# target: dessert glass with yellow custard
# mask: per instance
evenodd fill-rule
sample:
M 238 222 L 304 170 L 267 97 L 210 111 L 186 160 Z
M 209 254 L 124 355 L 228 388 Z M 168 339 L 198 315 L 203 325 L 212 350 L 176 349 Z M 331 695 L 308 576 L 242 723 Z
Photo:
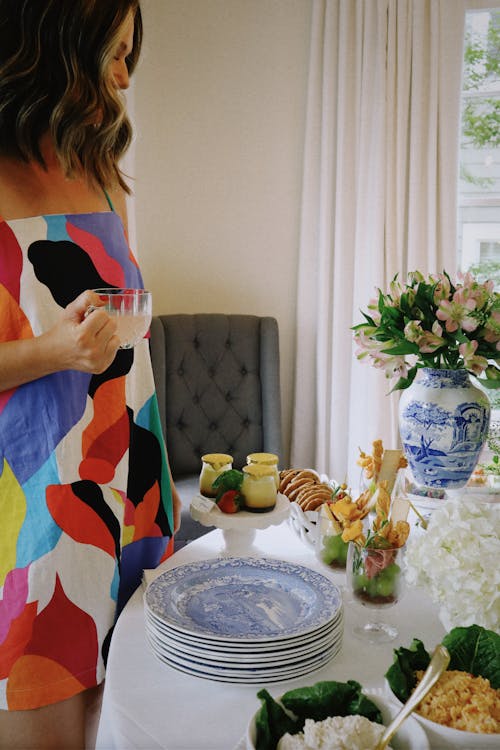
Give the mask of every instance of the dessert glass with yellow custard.
M 257 452 L 247 455 L 247 465 L 253 465 L 269 467 L 273 469 L 274 476 L 276 484 L 276 489 L 278 490 L 280 482 L 278 467 L 279 457 L 275 454 L 263 452 Z
M 273 510 L 277 501 L 277 489 L 275 477 L 275 471 L 272 466 L 268 466 L 256 464 L 247 464 L 242 470 L 244 476 L 241 491 L 244 497 L 245 509 L 252 512 L 267 512 Z
M 213 483 L 218 476 L 224 472 L 230 470 L 232 466 L 233 457 L 229 454 L 217 453 L 207 454 L 202 456 L 202 467 L 199 482 L 200 494 L 206 497 L 215 498 L 218 491 L 212 487 Z

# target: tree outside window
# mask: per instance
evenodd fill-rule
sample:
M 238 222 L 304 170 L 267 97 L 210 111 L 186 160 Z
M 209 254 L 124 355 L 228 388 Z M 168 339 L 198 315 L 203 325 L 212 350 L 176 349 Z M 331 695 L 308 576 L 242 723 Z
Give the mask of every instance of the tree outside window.
M 465 271 L 469 270 L 482 281 L 492 279 L 500 291 L 500 8 L 477 11 L 469 11 L 466 16 L 463 73 L 460 172 L 458 195 L 459 217 L 458 225 L 459 243 L 459 266 Z M 489 473 L 500 474 L 500 391 L 487 391 L 493 408 L 487 449 L 483 459 Z
M 459 206 L 459 228 L 461 251 L 460 265 L 465 270 L 470 270 L 482 280 L 492 278 L 500 290 L 500 8 L 467 13 L 464 53 L 462 111 L 462 134 L 460 160 Z

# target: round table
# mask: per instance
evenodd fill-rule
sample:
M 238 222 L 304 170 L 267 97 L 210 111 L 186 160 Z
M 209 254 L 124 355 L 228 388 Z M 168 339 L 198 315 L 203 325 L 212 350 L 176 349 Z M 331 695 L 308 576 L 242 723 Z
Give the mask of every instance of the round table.
M 374 646 L 358 639 L 351 633 L 354 622 L 367 615 L 363 608 L 349 602 L 346 593 L 344 638 L 341 652 L 321 669 L 299 678 L 266 686 L 224 683 L 188 675 L 164 664 L 152 653 L 145 639 L 143 600 L 144 589 L 139 589 L 128 602 L 117 623 L 110 648 L 103 704 L 103 714 L 97 744 L 98 750 L 126 750 L 133 748 L 144 750 L 233 750 L 245 748 L 241 741 L 249 718 L 261 704 L 255 695 L 260 687 L 266 687 L 275 697 L 292 688 L 312 684 L 321 680 L 357 680 L 365 689 L 383 688 L 385 672 L 393 661 L 393 649 L 400 645 L 409 646 L 414 637 L 421 638 L 429 652 L 442 638 L 445 631 L 438 617 L 437 609 L 424 592 L 418 589 L 408 589 L 402 601 L 384 613 L 384 617 L 395 624 L 400 632 L 395 642 Z M 343 589 L 345 582 L 345 573 L 333 571 L 318 560 L 312 550 L 300 540 L 287 521 L 256 532 L 251 555 L 276 558 L 307 566 L 324 574 Z M 217 529 L 188 544 L 155 570 L 145 572 L 145 581 L 149 582 L 158 574 L 175 566 L 228 554 L 222 530 Z

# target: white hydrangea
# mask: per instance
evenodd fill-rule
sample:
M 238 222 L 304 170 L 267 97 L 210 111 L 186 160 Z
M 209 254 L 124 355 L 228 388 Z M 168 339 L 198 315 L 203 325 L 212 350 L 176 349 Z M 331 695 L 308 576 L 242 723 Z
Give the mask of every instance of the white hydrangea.
M 424 588 L 435 602 L 440 605 L 440 616 L 446 628 L 476 624 L 492 630 L 498 630 L 500 619 L 500 504 L 457 498 L 446 502 L 432 514 L 426 531 L 408 539 L 405 560 L 405 573 L 408 583 Z

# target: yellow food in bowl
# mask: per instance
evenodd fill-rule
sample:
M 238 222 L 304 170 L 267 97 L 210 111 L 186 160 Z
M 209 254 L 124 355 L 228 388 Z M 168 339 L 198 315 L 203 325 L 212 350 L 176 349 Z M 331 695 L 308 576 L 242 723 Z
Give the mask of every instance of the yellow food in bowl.
M 418 706 L 417 713 L 426 719 L 451 728 L 474 733 L 493 734 L 500 733 L 500 691 L 493 689 L 488 679 L 473 676 L 466 672 L 454 670 L 447 670 L 441 677 L 425 698 Z M 423 675 L 424 671 L 416 671 L 419 682 Z

